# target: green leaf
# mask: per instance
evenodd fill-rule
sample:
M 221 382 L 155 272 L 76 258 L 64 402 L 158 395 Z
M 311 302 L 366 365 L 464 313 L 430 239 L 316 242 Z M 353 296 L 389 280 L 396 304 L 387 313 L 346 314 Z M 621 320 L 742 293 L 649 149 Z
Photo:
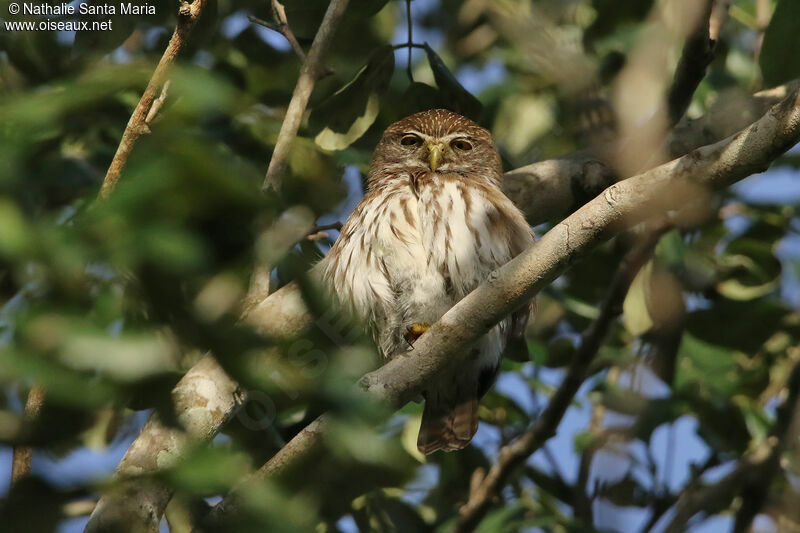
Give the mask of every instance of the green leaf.
M 780 0 L 765 32 L 759 62 L 763 80 L 766 86 L 775 86 L 786 82 L 800 75 L 800 55 L 794 52 L 800 48 L 800 34 L 797 27 L 797 22 L 800 18 L 800 3 L 796 0 Z
M 676 388 L 680 389 L 689 384 L 697 385 L 702 389 L 707 389 L 716 394 L 727 397 L 735 390 L 737 382 L 737 368 L 732 351 L 725 348 L 704 342 L 687 332 L 683 337 L 678 357 L 678 363 L 676 375 Z
M 394 50 L 388 45 L 378 49 L 373 53 L 368 62 L 349 83 L 323 102 L 312 113 L 308 121 L 313 130 L 320 130 L 314 141 L 325 150 L 343 150 L 363 135 L 375 121 L 380 109 L 380 100 L 387 89 L 394 70 Z
M 719 299 L 712 308 L 694 311 L 687 316 L 686 328 L 693 336 L 706 342 L 748 353 L 755 353 L 774 334 L 776 327 L 787 315 L 787 311 L 780 303 L 773 300 L 763 299 L 748 301 L 738 301 L 727 299 Z
M 417 438 L 421 423 L 421 416 L 410 416 L 403 427 L 401 435 L 401 443 L 406 452 L 421 463 L 425 463 L 425 456 L 417 449 Z
M 24 253 L 29 248 L 30 238 L 30 231 L 26 223 L 23 215 L 14 203 L 0 197 L 0 229 L 0 254 L 10 256 L 16 256 Z
M 516 503 L 507 505 L 500 509 L 489 512 L 476 530 L 479 533 L 495 533 L 519 531 L 519 521 L 524 517 L 524 510 L 520 504 Z
M 648 331 L 653 325 L 653 320 L 648 310 L 647 299 L 648 301 L 647 292 L 649 290 L 650 278 L 653 264 L 651 260 L 638 273 L 630 287 L 623 304 L 623 322 L 626 328 L 632 335 L 637 336 L 641 335 Z
M 410 84 L 400 99 L 400 112 L 396 119 L 400 119 L 406 116 L 419 112 L 431 109 L 446 107 L 447 103 L 441 91 L 436 88 L 424 83 L 419 82 L 415 82 Z
M 444 98 L 448 105 L 448 108 L 472 119 L 477 120 L 480 116 L 482 108 L 481 102 L 465 89 L 447 67 L 443 61 L 427 43 L 424 46 L 430 66 L 433 72 L 435 80 Z
M 159 467 L 170 468 L 165 475 L 174 485 L 192 493 L 207 494 L 228 490 L 232 486 L 249 470 L 248 459 L 242 454 L 223 449 L 210 446 L 203 446 L 194 450 L 183 458 L 164 451 L 158 454 L 157 460 Z

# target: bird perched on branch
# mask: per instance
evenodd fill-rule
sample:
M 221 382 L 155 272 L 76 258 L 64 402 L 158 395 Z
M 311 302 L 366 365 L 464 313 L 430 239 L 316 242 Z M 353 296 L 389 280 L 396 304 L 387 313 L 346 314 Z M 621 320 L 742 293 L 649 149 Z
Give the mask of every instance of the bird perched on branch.
M 413 350 L 413 343 L 452 306 L 479 285 L 493 271 L 533 244 L 533 234 L 522 213 L 501 191 L 502 171 L 500 157 L 489 132 L 464 116 L 445 110 L 437 109 L 411 115 L 389 126 L 375 150 L 368 177 L 368 190 L 342 228 L 340 236 L 319 266 L 325 283 L 348 310 L 366 322 L 383 356 L 388 358 Z M 424 392 L 425 405 L 418 441 L 419 451 L 428 454 L 438 450 L 452 451 L 467 447 L 478 427 L 478 401 L 495 380 L 505 347 L 512 336 L 521 336 L 528 319 L 530 306 L 526 306 L 500 322 L 472 346 L 462 365 L 437 377 Z

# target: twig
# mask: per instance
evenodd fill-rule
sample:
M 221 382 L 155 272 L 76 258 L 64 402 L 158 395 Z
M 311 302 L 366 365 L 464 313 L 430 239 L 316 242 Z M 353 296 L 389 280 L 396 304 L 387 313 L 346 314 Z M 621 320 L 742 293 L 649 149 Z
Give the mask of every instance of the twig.
M 599 315 L 583 334 L 581 343 L 560 386 L 539 418 L 537 423 L 516 440 L 499 451 L 497 461 L 491 468 L 478 489 L 471 494 L 469 499 L 460 509 L 454 533 L 474 530 L 480 522 L 512 472 L 521 465 L 553 435 L 571 402 L 585 378 L 587 371 L 611 325 L 622 312 L 622 303 L 635 276 L 650 256 L 657 242 L 669 226 L 663 225 L 648 232 L 624 257 L 601 308 Z
M 722 15 L 727 13 L 727 6 L 723 6 L 724 2 L 717 0 L 705 0 L 706 4 L 703 12 L 698 18 L 695 29 L 688 36 L 675 72 L 673 82 L 667 93 L 668 114 L 671 126 L 676 124 L 683 116 L 690 104 L 696 89 L 705 76 L 707 67 L 713 62 L 716 42 L 724 19 Z M 711 30 L 713 25 L 713 37 Z
M 145 119 L 145 123 L 149 126 L 156 116 L 160 110 L 166 100 L 171 80 L 167 79 L 162 87 L 161 92 L 159 96 L 153 103 Z
M 248 15 L 248 19 L 252 22 L 266 27 L 283 35 L 289 43 L 292 49 L 301 61 L 305 61 L 306 55 L 291 29 L 289 25 L 284 6 L 277 0 L 271 0 L 271 5 L 273 16 L 276 22 L 273 23 L 265 21 L 252 15 Z
M 667 492 L 654 500 L 651 505 L 651 514 L 647 522 L 643 526 L 639 532 L 643 533 L 650 531 L 661 518 L 675 503 L 678 499 L 678 495 Z M 691 478 L 684 486 L 681 493 L 686 490 L 690 490 L 697 486 L 704 474 L 710 469 L 720 464 L 719 457 L 716 452 L 712 452 L 706 460 L 699 466 L 694 463 L 690 464 L 691 472 Z
M 283 34 L 281 29 L 280 24 L 264 20 L 254 15 L 248 14 L 247 17 L 250 22 L 261 26 L 276 32 Z M 302 61 L 305 59 L 305 52 L 301 49 L 298 54 L 297 51 L 295 51 Z
M 756 21 L 757 35 L 756 44 L 754 52 L 754 61 L 757 65 L 760 58 L 765 32 L 769 24 L 771 14 L 770 11 L 770 4 L 769 0 L 756 0 Z
M 290 28 L 287 21 L 284 7 L 280 4 L 283 15 L 283 22 L 275 23 L 267 21 L 252 15 L 248 15 L 248 20 L 253 23 L 267 28 L 271 30 L 282 34 L 287 40 L 295 53 L 301 61 L 305 61 L 306 55 Z M 334 69 L 327 67 L 321 69 L 318 79 L 322 79 L 326 76 L 335 73 Z
M 341 231 L 342 227 L 343 226 L 341 222 L 337 221 L 329 224 L 323 225 L 316 225 L 309 231 L 309 235 L 311 235 L 323 231 L 332 230 Z
M 178 22 L 168 45 L 130 118 L 118 147 L 107 172 L 99 193 L 101 198 L 107 198 L 119 180 L 122 171 L 139 137 L 148 131 L 147 124 L 148 115 L 159 91 L 164 86 L 168 70 L 186 43 L 187 38 L 200 16 L 207 0 L 195 0 L 190 4 L 183 1 L 179 7 Z
M 30 473 L 32 461 L 32 448 L 25 446 L 14 446 L 13 451 L 11 478 L 12 484 Z M 37 419 L 44 403 L 45 396 L 44 389 L 39 385 L 34 385 L 29 392 L 27 398 L 24 410 L 23 418 L 25 423 L 31 423 Z
M 572 503 L 575 517 L 582 521 L 586 528 L 593 524 L 593 514 L 592 503 L 596 495 L 595 491 L 590 498 L 588 484 L 590 477 L 592 463 L 596 454 L 605 444 L 607 439 L 596 438 L 602 430 L 602 423 L 605 413 L 605 407 L 601 404 L 595 404 L 592 409 L 589 426 L 589 434 L 595 437 L 592 441 L 583 451 L 580 456 L 578 472 L 578 478 L 574 486 Z M 619 368 L 615 366 L 608 371 L 606 381 L 615 384 L 619 378 Z M 612 305 L 608 299 L 604 301 L 603 306 Z
M 726 506 L 738 493 L 747 488 L 758 489 L 767 484 L 779 467 L 781 455 L 797 432 L 798 419 L 797 414 L 800 407 L 800 362 L 793 369 L 787 384 L 788 395 L 778 410 L 777 418 L 769 437 L 757 448 L 745 456 L 731 472 L 715 484 L 696 490 L 685 490 L 677 502 L 673 519 L 665 529 L 663 533 L 678 533 L 684 531 L 689 520 L 697 513 Z M 749 525 L 761 505 L 748 508 L 741 518 L 737 515 L 736 526 Z
M 279 190 L 282 177 L 285 171 L 286 163 L 293 140 L 296 136 L 310 96 L 321 69 L 322 57 L 327 50 L 349 0 L 331 0 L 314 40 L 304 62 L 283 122 L 279 134 L 269 165 L 262 188 L 266 190 Z
M 309 231 L 305 238 L 309 241 L 318 241 L 328 237 L 327 230 L 332 230 L 341 231 L 342 226 L 342 222 L 336 222 L 331 224 L 316 226 Z

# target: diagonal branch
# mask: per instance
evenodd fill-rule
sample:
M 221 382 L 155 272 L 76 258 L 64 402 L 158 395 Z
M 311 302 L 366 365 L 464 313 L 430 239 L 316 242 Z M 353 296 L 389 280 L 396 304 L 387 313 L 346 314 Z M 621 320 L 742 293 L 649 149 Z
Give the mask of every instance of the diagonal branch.
M 710 22 L 715 0 L 705 0 L 704 12 L 699 16 L 696 26 L 688 36 L 675 72 L 673 82 L 667 94 L 668 113 L 670 125 L 674 125 L 681 119 L 688 108 L 697 87 L 705 76 L 707 67 L 713 62 L 716 42 L 710 36 Z M 715 28 L 717 35 L 720 28 Z
M 167 47 L 130 118 L 118 147 L 107 172 L 100 190 L 100 197 L 105 198 L 109 195 L 119 179 L 122 171 L 134 147 L 140 136 L 148 131 L 149 114 L 159 93 L 165 85 L 169 69 L 185 45 L 188 37 L 199 18 L 207 0 L 195 0 L 191 3 L 182 2 L 179 9 L 177 25 Z
M 296 136 L 304 113 L 315 84 L 322 68 L 322 57 L 329 47 L 333 36 L 349 0 L 331 0 L 317 33 L 314 39 L 304 62 L 283 122 L 279 134 L 269 165 L 262 188 L 266 190 L 273 189 L 277 191 L 280 187 L 280 183 L 286 168 L 286 163 L 290 150 L 291 144 Z
M 545 234 L 536 244 L 490 275 L 489 279 L 454 306 L 415 343 L 413 355 L 397 357 L 362 378 L 359 383 L 367 401 L 381 401 L 393 406 L 400 406 L 415 398 L 435 376 L 445 369 L 459 364 L 469 345 L 486 333 L 498 322 L 541 290 L 579 258 L 615 234 L 651 218 L 656 214 L 678 209 L 703 191 L 720 189 L 767 168 L 772 161 L 800 140 L 800 98 L 795 90 L 759 120 L 744 130 L 718 143 L 697 149 L 685 156 L 613 185 Z M 252 477 L 254 483 L 274 471 L 306 457 L 319 445 L 325 432 L 325 415 L 293 439 Z M 269 297 L 263 307 L 271 307 Z
M 597 317 L 582 335 L 581 343 L 560 386 L 535 424 L 513 442 L 500 449 L 497 460 L 476 490 L 472 491 L 468 500 L 460 509 L 454 533 L 474 530 L 490 508 L 494 500 L 513 472 L 518 468 L 553 435 L 579 388 L 586 378 L 589 367 L 613 323 L 622 312 L 622 303 L 636 275 L 649 258 L 659 239 L 670 227 L 666 224 L 662 224 L 644 234 L 622 260 Z
M 183 2 L 179 8 L 178 22 L 171 39 L 128 123 L 105 177 L 99 194 L 100 198 L 106 198 L 115 186 L 139 136 L 148 131 L 149 125 L 155 117 L 166 99 L 169 83 L 166 79 L 167 71 L 183 47 L 189 34 L 201 15 L 205 0 L 196 0 L 192 3 Z M 32 457 L 32 448 L 14 446 L 11 477 L 12 483 L 30 472 Z M 44 402 L 44 389 L 35 384 L 27 398 L 25 408 L 25 417 L 29 422 L 36 418 Z M 156 94 L 160 89 L 160 95 L 156 99 Z
M 271 0 L 271 5 L 273 16 L 276 22 L 268 22 L 252 15 L 248 15 L 248 19 L 252 22 L 282 34 L 289 43 L 292 49 L 301 61 L 305 61 L 306 57 L 305 53 L 291 29 L 289 25 L 284 6 L 277 0 Z
M 13 483 L 30 473 L 32 461 L 33 451 L 31 447 L 27 446 L 14 446 L 13 451 L 11 478 L 11 482 Z M 29 392 L 27 397 L 23 415 L 26 422 L 32 422 L 38 417 L 44 403 L 45 395 L 43 387 L 39 385 L 34 385 Z

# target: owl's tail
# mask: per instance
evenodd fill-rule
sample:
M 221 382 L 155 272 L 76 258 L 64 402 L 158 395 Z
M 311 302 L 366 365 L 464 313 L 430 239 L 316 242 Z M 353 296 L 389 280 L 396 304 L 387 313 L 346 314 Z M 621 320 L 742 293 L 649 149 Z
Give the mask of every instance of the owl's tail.
M 417 445 L 420 452 L 427 455 L 439 450 L 448 451 L 460 450 L 467 446 L 476 432 L 478 425 L 478 396 L 474 393 L 468 397 L 453 399 L 433 396 L 426 398 Z

